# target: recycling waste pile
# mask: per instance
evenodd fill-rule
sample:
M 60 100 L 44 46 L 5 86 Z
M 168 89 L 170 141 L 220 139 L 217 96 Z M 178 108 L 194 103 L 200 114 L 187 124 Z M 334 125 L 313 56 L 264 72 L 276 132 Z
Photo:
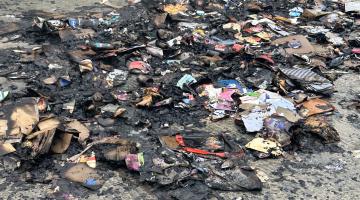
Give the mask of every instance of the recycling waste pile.
M 22 40 L 32 44 L 32 48 L 17 48 L 1 50 L 0 75 L 0 156 L 3 163 L 8 163 L 8 174 L 18 174 L 25 181 L 55 185 L 57 189 L 46 194 L 49 199 L 71 193 L 71 187 L 63 188 L 64 183 L 86 188 L 89 192 L 101 188 L 109 177 L 108 171 L 124 170 L 143 184 L 149 184 L 161 199 L 206 199 L 215 191 L 260 191 L 266 180 L 257 169 L 247 164 L 249 160 L 268 159 L 282 159 L 315 144 L 323 146 L 338 142 L 342 139 L 328 118 L 337 111 L 328 98 L 335 92 L 333 82 L 343 73 L 359 73 L 360 59 L 360 10 L 359 1 L 349 2 L 340 0 L 328 1 L 317 0 L 313 1 L 294 0 L 289 1 L 195 0 L 175 0 L 153 1 L 142 0 L 122 8 L 117 8 L 107 1 L 100 2 L 106 12 L 89 12 L 83 11 L 65 15 L 38 12 L 22 16 L 22 22 L 2 24 L 0 35 L 10 41 Z M 220 124 L 224 120 L 231 120 L 240 135 L 246 135 L 247 141 L 220 129 L 205 130 L 206 124 Z M 351 107 L 359 111 L 360 102 L 357 98 Z

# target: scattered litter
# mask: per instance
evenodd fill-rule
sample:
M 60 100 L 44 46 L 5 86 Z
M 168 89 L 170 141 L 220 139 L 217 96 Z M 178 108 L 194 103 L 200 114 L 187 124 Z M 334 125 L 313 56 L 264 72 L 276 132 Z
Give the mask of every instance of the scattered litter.
M 187 74 L 185 75 L 178 81 L 176 85 L 182 89 L 186 86 L 188 86 L 194 83 L 196 83 L 196 79 L 191 76 L 192 75 Z
M 280 68 L 280 71 L 285 75 L 291 80 L 295 81 L 301 85 L 303 89 L 315 92 L 327 94 L 331 93 L 333 90 L 333 84 L 327 79 L 321 76 L 314 72 L 310 69 L 295 67 L 291 68 Z
M 67 179 L 74 182 L 78 183 L 90 189 L 95 190 L 101 187 L 101 186 L 104 182 L 104 181 L 101 177 L 96 171 L 96 170 L 89 167 L 85 164 L 80 163 L 71 166 L 66 170 L 64 172 L 63 177 Z
M 350 12 L 355 11 L 359 12 L 360 10 L 360 1 L 349 1 L 345 2 L 345 12 Z
M 129 0 L 127 6 L 117 6 L 116 1 L 102 0 L 95 4 L 96 9 L 83 9 L 75 13 L 54 13 L 32 12 L 21 15 L 1 16 L 0 34 L 2 43 L 0 69 L 0 160 L 2 165 L 8 159 L 12 159 L 7 176 L 23 175 L 27 183 L 55 184 L 54 194 L 63 193 L 60 197 L 46 194 L 46 198 L 57 199 L 88 198 L 77 194 L 76 183 L 85 192 L 89 189 L 104 193 L 103 184 L 111 185 L 114 181 L 106 182 L 119 167 L 125 170 L 128 189 L 135 183 L 148 184 L 159 199 L 208 199 L 221 198 L 212 190 L 231 191 L 246 191 L 261 190 L 264 184 L 276 178 L 277 174 L 248 166 L 248 160 L 256 167 L 257 158 L 269 158 L 260 162 L 265 166 L 270 159 L 282 159 L 306 152 L 307 148 L 325 149 L 331 152 L 341 147 L 336 144 L 343 136 L 335 129 L 332 114 L 337 119 L 343 116 L 342 110 L 358 112 L 360 107 L 356 87 L 339 104 L 343 109 L 334 109 L 336 101 L 331 98 L 336 88 L 340 96 L 342 87 L 335 87 L 336 79 L 344 74 L 353 74 L 359 71 L 360 38 L 359 1 L 296 1 L 283 4 L 273 1 L 259 1 L 181 0 L 156 2 L 141 0 Z M 346 164 L 338 160 L 323 167 L 330 172 L 340 172 Z M 347 114 L 344 118 L 356 125 L 359 117 L 353 113 Z M 352 152 L 355 158 L 360 157 L 357 149 Z
M 146 74 L 150 72 L 151 68 L 151 66 L 149 64 L 142 61 L 132 61 L 134 62 L 130 62 L 128 66 L 129 70 L 130 70 L 135 73 L 139 73 L 140 72 Z
M 69 102 L 63 104 L 63 108 L 64 110 L 68 110 L 69 113 L 73 113 L 73 112 L 75 109 L 75 102 L 76 104 L 75 100 L 73 100 Z
M 308 118 L 307 118 L 305 122 L 304 123 L 305 126 L 309 131 L 310 132 L 319 136 L 323 139 L 325 143 L 332 143 L 340 141 L 340 137 L 338 133 L 335 128 L 334 128 L 329 124 L 329 120 L 328 120 L 322 116 L 312 116 Z
M 6 144 L 0 144 L 0 157 L 2 156 L 16 151 L 16 150 L 13 146 L 13 145 L 9 143 L 4 143 Z
M 70 130 L 71 129 L 75 130 L 79 132 L 79 135 L 78 139 L 81 144 L 83 144 L 90 135 L 90 132 L 86 126 L 85 126 L 77 120 L 75 120 L 71 121 L 71 122 L 67 124 L 67 128 L 68 126 Z
M 7 91 L 0 91 L 0 102 L 4 101 L 9 94 L 11 92 Z
M 244 146 L 249 149 L 250 149 L 264 153 L 269 153 L 275 156 L 279 156 L 283 154 L 283 151 L 279 143 L 268 140 L 261 138 L 255 138 L 247 144 Z
M 93 64 L 91 60 L 87 59 L 84 60 L 79 63 L 80 72 L 88 72 L 93 70 Z
M 301 104 L 301 109 L 299 113 L 304 117 L 308 117 L 312 115 L 328 112 L 333 111 L 334 109 L 334 108 L 331 104 L 324 100 L 320 99 L 311 99 Z
M 184 4 L 177 4 L 175 5 L 171 4 L 167 4 L 169 5 L 165 5 L 164 10 L 166 12 L 170 14 L 177 14 L 181 12 L 185 12 L 187 10 L 187 6 Z
M 51 77 L 50 75 L 50 77 L 43 80 L 44 83 L 48 85 L 52 85 L 56 83 L 58 80 L 53 74 Z
M 128 72 L 126 71 L 121 70 L 117 69 L 115 69 L 111 72 L 109 72 L 106 78 L 106 80 L 109 86 L 114 87 L 112 86 L 117 86 L 123 84 L 126 80 L 128 76 Z
M 285 48 L 285 51 L 289 54 L 306 54 L 314 52 L 314 48 L 313 47 L 306 37 L 302 35 L 295 35 L 293 36 L 289 36 L 282 38 L 277 39 L 273 41 L 272 40 L 272 44 L 280 45 L 287 44 L 289 48 Z

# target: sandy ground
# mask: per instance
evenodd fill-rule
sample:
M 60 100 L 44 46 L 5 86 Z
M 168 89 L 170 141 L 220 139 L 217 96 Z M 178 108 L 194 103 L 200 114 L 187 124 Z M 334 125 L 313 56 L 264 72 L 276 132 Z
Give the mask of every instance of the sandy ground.
M 298 152 L 294 155 L 287 158 L 271 159 L 251 161 L 250 165 L 265 173 L 269 178 L 265 184 L 262 191 L 253 193 L 247 192 L 225 192 L 219 191 L 219 196 L 225 199 L 360 199 L 360 167 L 360 158 L 356 158 L 351 151 L 360 150 L 360 133 L 359 126 L 360 122 L 359 115 L 356 111 L 342 108 L 339 104 L 340 101 L 355 98 L 357 94 L 360 94 L 360 76 L 357 74 L 345 74 L 335 81 L 335 86 L 337 91 L 333 96 L 331 101 L 338 111 L 332 117 L 333 124 L 340 135 L 342 141 L 337 144 L 343 150 L 339 151 L 336 147 L 333 151 L 313 152 Z M 151 192 L 151 187 L 146 185 L 138 185 L 133 176 L 128 174 L 125 170 L 118 170 L 105 184 L 98 192 L 90 192 L 90 199 L 157 199 Z M 79 9 L 84 6 L 92 6 L 97 5 L 101 8 L 97 0 L 79 0 L 75 1 L 67 0 L 58 1 L 52 0 L 0 0 L 0 21 L 6 15 L 13 14 L 18 15 L 27 10 L 41 10 L 51 12 L 69 12 Z M 46 193 L 51 189 L 49 185 L 29 183 L 19 188 L 16 182 L 8 183 L 4 178 L 0 178 L 0 187 L 1 199 L 35 199 L 44 198 Z M 254 136 L 239 133 L 234 125 L 233 120 L 230 119 L 216 123 L 209 123 L 206 129 L 219 131 L 224 130 L 232 133 L 235 137 L 248 139 Z M 19 46 L 28 46 L 33 44 L 7 42 L 0 37 L 0 49 L 13 48 Z M 349 115 L 358 116 L 357 121 L 348 121 Z M 116 5 L 124 5 L 124 1 L 116 0 L 111 1 Z M 2 162 L 0 166 L 0 170 L 6 167 L 7 162 Z
M 100 0 L 75 0 L 77 1 L 69 0 L 63 0 L 59 1 L 55 0 L 0 0 L 0 11 L 1 15 L 6 14 L 18 14 L 28 10 L 39 10 L 47 12 L 63 12 L 76 11 L 81 7 L 98 5 L 99 7 L 103 7 L 99 5 Z M 126 5 L 124 0 L 110 0 L 111 3 L 116 6 L 121 6 Z

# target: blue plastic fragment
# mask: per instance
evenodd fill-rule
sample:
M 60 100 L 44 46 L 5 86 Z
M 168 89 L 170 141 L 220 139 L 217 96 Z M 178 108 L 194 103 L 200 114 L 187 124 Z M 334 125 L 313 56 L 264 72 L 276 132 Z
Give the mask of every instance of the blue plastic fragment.
M 301 16 L 302 13 L 294 11 L 292 11 L 288 14 L 292 17 L 297 17 Z
M 85 180 L 85 185 L 89 186 L 93 186 L 96 185 L 96 180 L 97 179 L 91 178 Z
M 71 84 L 71 81 L 64 79 L 60 78 L 59 81 L 60 86 L 63 87 L 67 86 Z

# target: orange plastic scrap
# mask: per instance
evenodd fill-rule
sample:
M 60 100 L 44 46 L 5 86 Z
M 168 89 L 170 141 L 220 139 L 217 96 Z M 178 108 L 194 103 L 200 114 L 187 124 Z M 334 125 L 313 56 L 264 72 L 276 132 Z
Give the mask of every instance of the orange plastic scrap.
M 183 136 L 182 136 L 178 134 L 175 136 L 176 140 L 176 141 L 180 147 L 179 149 L 187 152 L 196 154 L 205 155 L 217 156 L 218 157 L 225 158 L 227 157 L 226 152 L 211 152 L 204 150 L 196 148 L 186 147 L 186 145 Z
M 302 106 L 302 107 L 300 111 L 300 115 L 304 117 L 306 117 L 317 114 L 333 111 L 335 108 L 328 102 L 324 100 L 316 98 L 317 99 L 312 99 L 307 101 L 300 105 Z
M 176 140 L 179 145 L 181 146 L 185 146 L 185 144 L 183 136 L 182 136 L 178 134 L 176 136 Z
M 227 157 L 226 156 L 226 153 L 224 152 L 215 153 L 199 149 L 196 148 L 184 147 L 183 146 L 182 150 L 187 152 L 192 153 L 203 155 L 210 155 L 217 156 L 223 158 Z

